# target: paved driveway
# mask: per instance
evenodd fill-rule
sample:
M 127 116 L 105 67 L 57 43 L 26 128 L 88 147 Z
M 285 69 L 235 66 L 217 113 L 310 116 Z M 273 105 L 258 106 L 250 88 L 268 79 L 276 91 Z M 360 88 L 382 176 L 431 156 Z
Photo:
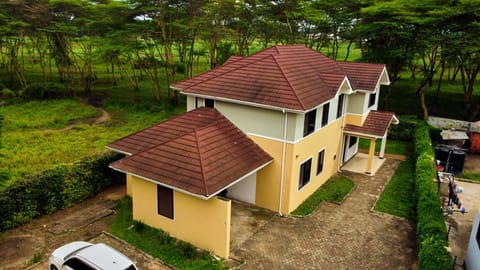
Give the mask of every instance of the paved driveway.
M 243 243 L 243 245 L 233 251 L 233 256 L 244 259 L 245 263 L 240 269 L 417 269 L 415 224 L 402 219 L 372 212 L 372 208 L 387 182 L 395 171 L 400 161 L 390 159 L 385 162 L 380 170 L 372 177 L 358 174 L 345 172 L 345 175 L 356 183 L 356 187 L 341 205 L 329 203 L 323 203 L 312 216 L 304 218 L 283 217 L 275 217 L 251 238 Z

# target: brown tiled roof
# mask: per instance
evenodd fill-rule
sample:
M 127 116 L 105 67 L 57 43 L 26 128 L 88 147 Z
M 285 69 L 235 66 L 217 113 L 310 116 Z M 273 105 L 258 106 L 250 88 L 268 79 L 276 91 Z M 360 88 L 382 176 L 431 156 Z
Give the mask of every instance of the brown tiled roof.
M 364 90 L 373 92 L 385 68 L 385 66 L 381 64 L 366 63 L 354 62 L 337 62 L 344 70 L 347 74 L 353 89 L 358 90 Z
M 395 124 L 399 122 L 398 121 L 393 112 L 375 111 L 370 111 L 362 126 L 358 126 L 350 124 L 347 124 L 344 129 L 345 133 L 366 135 L 367 136 L 371 136 L 379 138 L 384 136 L 388 130 L 389 126 L 392 122 L 392 120 Z
M 355 85 L 361 86 L 363 90 L 374 90 L 375 86 L 370 81 L 377 82 L 381 74 L 375 72 L 383 69 L 384 65 L 364 64 L 349 65 L 344 63 L 341 64 L 313 50 L 302 45 L 290 45 L 288 46 L 275 46 L 246 57 L 232 57 L 222 66 L 189 79 L 173 84 L 173 88 L 180 89 L 183 93 L 188 94 L 228 99 L 295 110 L 309 110 L 327 101 L 336 95 L 342 83 L 346 77 Z M 366 68 L 367 72 L 361 76 L 362 68 Z M 352 79 L 348 73 L 352 71 Z
M 273 159 L 226 118 L 214 109 L 202 107 L 161 123 L 157 125 L 121 139 L 112 144 L 117 145 L 135 145 L 134 150 L 139 148 L 135 146 L 154 145 L 151 147 L 142 149 L 134 154 L 111 164 L 112 168 L 149 179 L 170 187 L 207 198 L 219 192 L 237 180 L 267 164 Z M 123 144 L 122 140 L 126 140 L 129 144 Z M 193 119 L 201 120 L 195 124 Z M 155 139 L 155 134 L 161 137 Z

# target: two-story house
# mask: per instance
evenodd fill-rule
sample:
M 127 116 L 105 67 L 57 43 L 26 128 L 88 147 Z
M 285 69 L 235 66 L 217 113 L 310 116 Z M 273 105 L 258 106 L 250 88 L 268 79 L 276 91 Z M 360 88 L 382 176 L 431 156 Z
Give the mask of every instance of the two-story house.
M 381 141 L 380 158 L 383 158 L 387 132 L 390 124 L 399 122 L 393 113 L 376 111 L 380 86 L 390 84 L 385 65 L 335 61 L 304 46 L 275 46 L 246 57 L 231 57 L 223 66 L 170 86 L 187 97 L 187 112 L 183 114 L 113 142 L 106 147 L 129 156 L 111 164 L 112 168 L 127 174 L 127 192 L 132 198 L 134 219 L 163 230 L 178 238 L 227 258 L 229 254 L 231 205 L 230 199 L 239 200 L 287 215 L 294 210 L 329 178 L 340 170 L 343 165 L 358 153 L 358 138 L 368 138 L 371 143 L 364 173 L 374 174 L 375 146 L 377 139 Z

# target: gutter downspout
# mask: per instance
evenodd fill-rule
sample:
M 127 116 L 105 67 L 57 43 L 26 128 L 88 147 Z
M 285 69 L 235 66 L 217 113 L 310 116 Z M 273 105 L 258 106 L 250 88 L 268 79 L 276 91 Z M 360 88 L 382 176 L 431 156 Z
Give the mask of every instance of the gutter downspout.
M 282 111 L 285 116 L 284 119 L 284 129 L 283 140 L 282 159 L 281 170 L 280 189 L 279 204 L 279 208 L 278 212 L 279 216 L 283 216 L 282 211 L 283 190 L 284 180 L 284 169 L 285 165 L 286 147 L 287 125 L 287 113 L 284 108 Z

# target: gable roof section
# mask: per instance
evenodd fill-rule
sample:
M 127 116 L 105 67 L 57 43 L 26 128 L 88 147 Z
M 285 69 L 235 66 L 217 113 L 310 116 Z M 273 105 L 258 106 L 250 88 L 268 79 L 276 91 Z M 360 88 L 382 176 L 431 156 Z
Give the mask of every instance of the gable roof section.
M 380 138 L 386 134 L 391 123 L 398 124 L 399 122 L 393 112 L 375 111 L 371 110 L 369 113 L 362 126 L 358 126 L 350 124 L 347 124 L 344 129 L 344 133 L 355 135 L 363 135 L 367 137 L 371 137 Z
M 383 73 L 386 72 L 385 66 L 380 64 L 365 63 L 357 62 L 337 62 L 344 70 L 347 74 L 352 86 L 356 90 L 363 90 L 373 92 L 382 77 Z M 388 81 L 388 76 L 386 76 L 386 77 Z
M 271 106 L 281 109 L 304 111 L 310 110 L 334 97 L 338 92 L 347 77 L 351 86 L 358 85 L 364 90 L 374 91 L 376 85 L 384 69 L 384 65 L 375 64 L 353 65 L 345 64 L 346 68 L 341 64 L 313 50 L 302 45 L 289 45 L 287 46 L 275 46 L 246 57 L 231 57 L 223 66 L 174 84 L 170 87 L 180 90 L 185 94 Z M 366 74 L 361 74 L 362 69 L 367 67 Z M 348 73 L 352 71 L 352 78 Z M 373 80 L 376 84 L 370 84 Z
M 180 130 L 184 131 L 167 141 L 159 140 L 153 143 L 159 143 L 150 148 L 139 151 L 131 156 L 122 159 L 111 164 L 111 168 L 160 183 L 162 185 L 207 199 L 249 174 L 258 170 L 272 161 L 273 159 L 233 124 L 216 110 L 202 107 L 161 123 L 155 126 L 119 140 L 115 145 L 123 145 L 118 142 L 127 139 L 129 143 L 138 140 L 138 145 L 144 145 L 144 138 L 141 133 L 146 133 L 150 137 L 152 129 L 156 131 L 160 129 L 168 134 L 173 134 Z M 185 126 L 184 120 L 192 117 L 203 120 L 201 125 L 193 125 L 189 128 Z

